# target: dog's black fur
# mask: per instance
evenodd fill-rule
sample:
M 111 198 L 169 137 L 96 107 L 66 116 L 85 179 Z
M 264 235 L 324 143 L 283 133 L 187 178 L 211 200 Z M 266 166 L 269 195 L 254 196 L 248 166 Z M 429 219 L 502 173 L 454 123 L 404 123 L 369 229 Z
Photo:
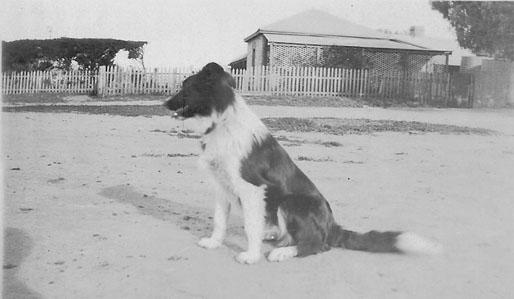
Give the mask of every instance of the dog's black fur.
M 221 112 L 234 102 L 234 93 L 232 88 L 235 88 L 235 81 L 228 73 L 224 72 L 223 68 L 215 63 L 212 63 L 204 67 L 202 71 L 184 80 L 181 90 L 171 99 L 166 102 L 165 106 L 169 109 L 174 111 L 184 118 L 189 118 L 195 116 L 209 116 L 213 111 Z
M 325 251 L 333 247 L 337 247 L 374 252 L 401 252 L 396 245 L 397 238 L 402 232 L 381 232 L 373 231 L 362 234 L 344 229 L 335 222 L 330 205 L 307 176 L 301 171 L 271 134 L 268 134 L 263 140 L 254 142 L 248 155 L 241 160 L 240 175 L 245 181 L 257 186 L 265 185 L 266 219 L 273 224 L 278 225 L 277 213 L 279 209 L 283 212 L 287 229 L 288 244 L 297 246 L 298 256 L 305 256 Z M 197 116 L 207 116 L 214 112 L 221 113 L 235 102 L 234 85 L 234 79 L 218 65 L 213 62 L 204 67 L 201 71 L 185 80 L 180 92 L 166 102 L 166 107 L 175 111 L 176 115 L 185 118 Z M 215 125 L 204 133 L 208 134 L 217 129 Z

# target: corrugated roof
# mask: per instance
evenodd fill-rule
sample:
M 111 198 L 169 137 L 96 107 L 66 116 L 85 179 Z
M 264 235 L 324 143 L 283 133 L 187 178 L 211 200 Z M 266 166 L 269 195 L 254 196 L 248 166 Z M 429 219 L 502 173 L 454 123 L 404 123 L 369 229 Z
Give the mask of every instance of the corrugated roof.
M 245 55 L 242 55 L 237 58 L 232 60 L 229 64 L 229 65 L 240 62 L 245 61 L 247 58 L 247 54 L 243 54 Z
M 460 65 L 462 56 L 475 56 L 471 51 L 467 49 L 461 48 L 457 40 L 435 38 L 426 36 L 417 36 L 413 37 L 409 35 L 391 35 L 391 39 L 392 39 L 433 49 L 437 49 L 443 51 L 453 53 L 449 57 L 449 65 Z M 445 63 L 445 58 L 439 58 L 441 63 Z
M 342 46 L 353 47 L 367 48 L 390 49 L 415 50 L 440 52 L 439 50 L 433 49 L 429 49 L 422 47 L 391 40 L 383 39 L 362 38 L 335 36 L 310 36 L 286 34 L 274 34 L 266 33 L 263 35 L 267 38 L 269 42 L 298 44 Z
M 266 26 L 262 27 L 261 30 L 266 31 L 287 32 L 292 33 L 315 34 L 362 37 L 373 38 L 387 38 L 387 35 L 367 27 L 355 24 L 325 12 L 318 10 L 309 10 L 290 17 Z
M 361 25 L 355 24 L 325 12 L 318 10 L 309 10 L 263 27 L 246 38 L 246 42 L 263 33 L 271 42 L 278 42 L 300 44 L 330 45 L 371 48 L 414 50 L 440 52 L 448 52 L 451 50 L 435 45 L 427 44 L 393 38 L 389 35 Z
M 418 45 L 423 47 L 439 49 L 449 51 L 459 48 L 457 40 L 448 40 L 422 36 L 423 37 L 414 37 L 407 35 L 390 35 L 390 39 L 401 41 L 407 43 Z

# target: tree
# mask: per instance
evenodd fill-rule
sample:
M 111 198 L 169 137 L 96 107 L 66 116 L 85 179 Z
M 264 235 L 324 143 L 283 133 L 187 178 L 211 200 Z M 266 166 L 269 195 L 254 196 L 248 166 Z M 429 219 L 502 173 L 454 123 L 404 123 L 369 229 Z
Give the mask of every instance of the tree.
M 129 58 L 137 58 L 142 59 L 143 51 L 142 47 L 147 43 L 144 41 L 128 41 L 112 39 L 88 39 L 60 38 L 59 39 L 43 40 L 18 40 L 10 42 L 6 42 L 2 41 L 2 67 L 4 71 L 19 71 L 44 70 L 52 66 L 56 66 L 64 69 L 68 69 L 73 61 L 77 62 L 80 68 L 94 70 L 103 65 L 111 65 L 113 59 L 118 51 L 124 49 L 129 52 Z
M 458 41 L 461 47 L 467 48 L 479 55 L 487 54 L 496 58 L 506 58 L 514 61 L 514 2 L 481 2 L 463 1 L 435 2 L 430 2 L 433 9 L 438 11 L 442 14 L 444 18 L 449 20 L 451 25 L 455 28 Z

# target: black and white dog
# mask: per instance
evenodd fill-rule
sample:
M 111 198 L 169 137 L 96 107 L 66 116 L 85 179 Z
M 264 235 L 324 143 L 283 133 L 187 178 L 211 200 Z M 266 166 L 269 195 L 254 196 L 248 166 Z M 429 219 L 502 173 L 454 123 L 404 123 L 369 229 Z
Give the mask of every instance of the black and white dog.
M 277 247 L 270 252 L 267 258 L 271 261 L 281 261 L 297 256 L 301 257 L 322 252 L 334 247 L 375 252 L 421 252 L 432 253 L 439 249 L 438 245 L 411 233 L 373 231 L 365 233 L 358 233 L 344 229 L 335 222 L 331 209 L 327 201 L 312 182 L 295 164 L 256 115 L 252 112 L 241 97 L 234 92 L 235 80 L 216 63 L 209 63 L 201 71 L 185 80 L 180 91 L 165 103 L 166 107 L 174 111 L 174 116 L 183 119 L 193 118 L 203 123 L 201 146 L 200 165 L 212 175 L 216 191 L 216 202 L 214 214 L 214 228 L 211 237 L 200 239 L 199 246 L 207 248 L 215 248 L 220 246 L 224 240 L 230 207 L 236 205 L 240 206 L 244 216 L 244 227 L 248 243 L 248 250 L 239 254 L 236 258 L 239 262 L 250 264 L 257 262 L 261 257 L 261 247 L 263 240 L 274 240 Z

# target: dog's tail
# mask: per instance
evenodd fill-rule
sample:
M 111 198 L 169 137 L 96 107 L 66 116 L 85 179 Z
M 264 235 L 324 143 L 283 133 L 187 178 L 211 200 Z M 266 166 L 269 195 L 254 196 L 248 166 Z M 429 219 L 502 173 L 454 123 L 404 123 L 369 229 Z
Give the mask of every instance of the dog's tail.
M 354 250 L 358 250 L 371 252 L 392 253 L 401 253 L 436 254 L 442 252 L 442 247 L 436 243 L 410 232 L 400 232 L 388 231 L 384 232 L 372 231 L 365 233 L 359 233 L 343 229 L 340 225 L 333 225 L 329 235 L 329 244 L 333 247 L 339 247 Z

